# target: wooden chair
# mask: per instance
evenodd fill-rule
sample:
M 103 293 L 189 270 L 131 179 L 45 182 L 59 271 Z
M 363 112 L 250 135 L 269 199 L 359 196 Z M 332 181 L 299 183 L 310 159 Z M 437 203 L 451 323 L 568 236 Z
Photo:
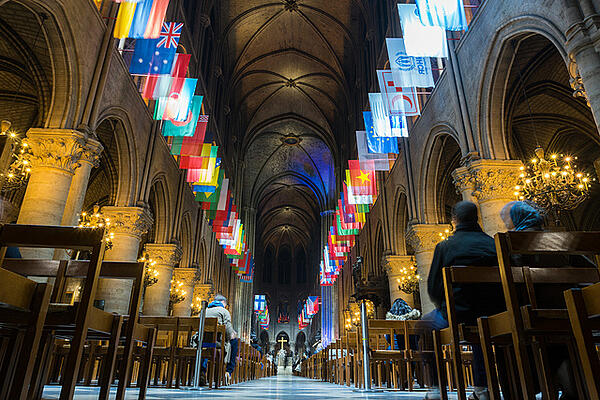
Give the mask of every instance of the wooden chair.
M 481 342 L 487 369 L 493 372 L 494 368 L 490 347 L 504 336 L 510 337 L 514 349 L 515 363 L 523 398 L 535 399 L 532 371 L 528 349 L 530 345 L 534 350 L 534 358 L 543 395 L 548 399 L 556 399 L 556 394 L 548 364 L 548 356 L 545 350 L 545 345 L 549 340 L 569 344 L 571 357 L 575 359 L 573 339 L 566 308 L 556 309 L 537 308 L 536 286 L 567 285 L 575 286 L 587 283 L 597 283 L 600 279 L 598 268 L 548 268 L 538 266 L 534 268 L 522 267 L 525 300 L 519 298 L 511 256 L 516 254 L 527 255 L 592 255 L 596 258 L 600 252 L 600 232 L 509 232 L 496 234 L 495 238 L 502 284 L 507 311 L 479 321 Z M 494 388 L 490 393 L 493 397 L 498 390 Z M 493 379 L 487 385 L 496 384 Z M 557 296 L 562 297 L 560 291 Z
M 595 330 L 600 330 L 600 284 L 596 284 L 582 289 L 576 288 L 564 292 L 567 307 L 572 330 L 578 349 L 578 356 L 581 363 L 583 375 L 586 383 L 588 400 L 600 400 L 600 362 L 596 345 L 600 342 L 600 338 L 592 333 Z
M 448 328 L 433 331 L 434 346 L 437 368 L 437 373 L 442 399 L 447 400 L 447 382 L 449 387 L 455 386 L 457 390 L 457 396 L 459 400 L 466 400 L 466 389 L 465 364 L 461 350 L 462 346 L 468 345 L 479 344 L 480 340 L 478 326 L 474 324 L 470 325 L 458 322 L 454 297 L 454 285 L 470 285 L 495 283 L 500 284 L 500 275 L 498 267 L 455 266 L 443 269 L 443 276 L 446 306 L 447 312 Z M 449 353 L 443 351 L 443 346 L 449 346 Z M 451 371 L 446 371 L 446 364 L 451 365 Z M 444 354 L 448 355 L 447 359 Z
M 129 382 L 133 362 L 132 353 L 136 342 L 150 343 L 153 332 L 136 322 L 138 318 L 143 285 L 144 263 L 102 262 L 99 277 L 133 280 L 128 312 L 128 316 L 118 316 L 93 308 L 92 312 L 95 317 L 90 320 L 87 340 L 104 339 L 110 342 L 103 360 L 99 383 L 101 389 L 99 399 L 107 399 L 116 369 L 119 343 L 123 343 L 122 365 L 119 369 L 119 385 L 117 391 L 117 399 L 124 399 L 126 386 L 124 382 Z M 87 279 L 90 267 L 90 261 L 70 260 L 34 260 L 8 259 L 4 261 L 3 268 L 28 276 L 47 277 L 55 277 L 55 286 L 53 291 L 50 312 L 46 320 L 45 327 L 50 336 L 46 338 L 45 352 L 49 351 L 49 345 L 55 337 L 70 338 L 75 332 L 75 314 L 79 306 L 66 305 L 61 303 L 68 278 Z M 48 374 L 48 356 L 43 352 L 39 363 L 38 380 L 35 390 L 40 396 Z M 63 378 L 66 371 L 63 368 Z
M 400 378 L 403 374 L 406 359 L 405 354 L 405 349 L 398 349 L 395 337 L 402 337 L 402 341 L 403 345 L 408 344 L 408 338 L 405 338 L 405 325 L 404 321 L 383 320 L 369 320 L 369 332 L 370 338 L 369 342 L 371 351 L 370 354 L 370 360 L 376 368 L 378 385 L 381 386 L 382 382 L 382 366 L 387 379 L 387 386 L 396 389 L 400 387 Z
M 13 399 L 17 400 L 26 399 L 34 370 L 34 366 L 41 340 L 43 327 L 50 300 L 51 286 L 45 283 L 37 283 L 6 270 L 0 268 L 0 327 L 16 332 L 5 342 L 2 351 L 2 362 L 0 366 L 0 373 L 2 377 L 0 388 L 0 398 Z
M 103 329 L 108 326 L 107 330 L 109 334 L 113 324 L 113 316 L 102 312 L 92 306 L 95 298 L 101 262 L 104 254 L 105 247 L 103 230 L 80 229 L 72 227 L 7 224 L 0 226 L 0 245 L 3 249 L 0 253 L 0 266 L 4 260 L 6 246 L 69 249 L 90 251 L 90 257 L 89 266 L 79 304 L 71 314 L 73 318 L 68 322 L 72 322 L 71 351 L 66 361 L 60 400 L 72 399 L 79 369 L 84 345 L 90 329 L 99 328 Z M 50 311 L 48 318 L 56 314 Z

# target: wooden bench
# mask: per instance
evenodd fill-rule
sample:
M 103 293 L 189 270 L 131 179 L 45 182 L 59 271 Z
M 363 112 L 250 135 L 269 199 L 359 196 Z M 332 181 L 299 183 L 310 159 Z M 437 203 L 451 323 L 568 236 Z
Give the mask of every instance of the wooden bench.
M 543 396 L 549 400 L 557 397 L 549 369 L 548 358 L 545 348 L 548 341 L 562 342 L 569 346 L 571 358 L 575 358 L 573 339 L 566 307 L 557 309 L 537 308 L 536 286 L 568 285 L 573 286 L 589 283 L 597 283 L 600 279 L 600 274 L 597 268 L 571 268 L 567 266 L 560 268 L 539 266 L 521 267 L 525 296 L 519 297 L 511 255 L 548 255 L 552 256 L 573 255 L 590 255 L 597 257 L 600 252 L 600 232 L 509 232 L 496 234 L 495 239 L 499 263 L 499 269 L 507 311 L 493 316 L 479 319 L 480 337 L 488 374 L 488 384 L 492 398 L 498 396 L 497 382 L 491 373 L 494 369 L 493 357 L 491 352 L 492 344 L 509 337 L 513 346 L 516 369 L 523 398 L 535 399 L 532 371 L 528 349 L 529 345 L 534 348 L 534 358 Z M 559 290 L 555 295 L 562 299 L 562 294 Z
M 9 331 L 11 335 L 2 341 L 0 371 L 1 380 L 0 391 L 0 398 L 7 399 L 23 400 L 27 398 L 36 358 L 41 340 L 43 327 L 50 300 L 51 286 L 45 283 L 37 283 L 6 270 L 0 268 L 0 327 Z
M 578 357 L 581 363 L 583 375 L 586 383 L 587 393 L 587 398 L 591 400 L 600 400 L 600 362 L 597 348 L 597 344 L 600 343 L 600 338 L 592 332 L 600 330 L 600 284 L 596 284 L 582 289 L 578 288 L 568 290 L 564 292 L 565 299 L 568 310 L 572 331 L 576 341 L 578 350 Z

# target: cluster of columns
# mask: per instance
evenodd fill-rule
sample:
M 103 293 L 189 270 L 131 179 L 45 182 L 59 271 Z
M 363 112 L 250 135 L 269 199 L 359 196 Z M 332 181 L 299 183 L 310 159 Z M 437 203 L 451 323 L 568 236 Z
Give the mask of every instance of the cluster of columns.
M 27 160 L 31 169 L 28 183 L 18 218 L 19 224 L 76 226 L 82 209 L 92 168 L 98 165 L 103 145 L 89 134 L 71 129 L 51 129 L 33 128 L 28 131 L 25 141 L 29 149 Z M 196 269 L 174 268 L 181 258 L 182 250 L 178 244 L 146 244 L 144 250 L 156 263 L 155 267 L 159 272 L 157 283 L 145 289 L 143 312 L 148 315 L 168 315 L 171 281 L 174 273 L 185 282 L 187 295 L 184 301 L 174 307 L 178 315 L 189 315 L 194 292 Z M 111 231 L 114 235 L 112 248 L 106 250 L 104 260 L 109 261 L 135 262 L 138 258 L 142 236 L 152 227 L 153 217 L 145 207 L 128 207 L 106 206 L 101 211 L 104 217 L 109 218 L 111 225 Z M 132 281 L 117 279 L 100 279 L 96 299 L 103 303 L 105 311 L 127 314 L 132 285 Z M 23 258 L 51 259 L 68 257 L 67 252 L 49 249 L 21 248 Z

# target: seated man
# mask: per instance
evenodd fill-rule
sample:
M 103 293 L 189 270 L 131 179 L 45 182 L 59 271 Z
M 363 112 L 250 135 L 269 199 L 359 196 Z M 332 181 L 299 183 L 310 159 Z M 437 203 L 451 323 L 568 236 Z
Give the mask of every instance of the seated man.
M 454 235 L 436 245 L 428 279 L 428 294 L 437 308 L 421 319 L 430 321 L 432 329 L 442 329 L 448 327 L 443 278 L 442 271 L 444 267 L 459 266 L 498 266 L 494 239 L 484 233 L 478 223 L 478 213 L 476 205 L 472 202 L 462 201 L 454 206 L 452 212 L 452 222 L 455 228 Z M 505 310 L 503 298 L 500 285 L 493 285 L 485 284 L 481 285 L 454 286 L 454 295 L 456 311 L 459 322 L 475 325 L 478 317 L 486 315 L 491 315 Z M 481 347 L 473 344 L 473 377 L 475 389 L 470 399 L 488 400 L 489 396 L 484 362 Z M 427 394 L 426 399 L 440 399 L 439 390 Z M 434 373 L 434 382 L 437 382 L 437 377 Z
M 221 294 L 217 294 L 212 302 L 208 306 L 206 312 L 206 318 L 217 318 L 218 323 L 225 326 L 226 330 L 226 336 L 225 340 L 230 343 L 230 352 L 229 361 L 226 367 L 225 380 L 227 385 L 229 385 L 231 379 L 231 375 L 234 371 L 238 352 L 238 341 L 237 334 L 232 325 L 230 313 L 227 308 L 227 298 Z

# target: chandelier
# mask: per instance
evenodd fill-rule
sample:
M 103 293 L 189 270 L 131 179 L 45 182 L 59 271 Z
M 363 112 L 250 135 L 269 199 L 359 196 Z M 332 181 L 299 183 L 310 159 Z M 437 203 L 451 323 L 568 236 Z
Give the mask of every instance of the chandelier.
M 156 261 L 150 258 L 148 254 L 146 253 L 137 261 L 145 264 L 144 269 L 144 289 L 155 284 L 158 282 L 159 271 L 155 268 Z
M 185 300 L 187 292 L 183 289 L 184 283 L 183 281 L 173 279 L 172 281 L 171 279 L 170 301 L 171 306 L 179 303 Z
M 202 307 L 202 300 L 200 296 L 196 296 L 192 302 L 190 306 L 191 308 L 191 316 L 194 316 L 199 315 Z
M 400 290 L 408 294 L 413 294 L 419 291 L 419 283 L 420 277 L 417 271 L 417 263 L 413 257 L 411 264 L 407 266 L 403 266 L 400 270 L 400 275 L 397 281 Z
M 589 190 L 591 182 L 596 180 L 588 174 L 577 170 L 577 165 L 572 164 L 578 159 L 574 156 L 551 154 L 549 159 L 545 158 L 544 148 L 538 147 L 534 150 L 536 157 L 532 159 L 526 167 L 521 167 L 520 180 L 519 185 L 515 186 L 514 194 L 517 200 L 529 200 L 547 212 L 555 213 L 564 210 L 570 210 L 574 209 L 589 197 Z
M 344 310 L 345 328 L 346 330 L 350 330 L 354 327 L 360 325 L 361 321 L 361 311 L 360 304 L 353 301 L 349 303 L 348 308 Z M 375 306 L 371 300 L 364 300 L 366 304 L 367 319 L 373 319 L 375 316 Z
M 111 226 L 110 219 L 102 215 L 99 210 L 100 206 L 94 204 L 92 213 L 82 212 L 81 211 L 78 228 L 93 229 L 105 228 L 105 232 L 104 237 L 105 245 L 107 250 L 112 248 L 113 246 L 114 233 Z
M 18 151 L 13 151 L 12 156 L 13 160 L 7 170 L 0 172 L 0 179 L 2 183 L 2 191 L 4 192 L 17 189 L 26 183 L 29 177 L 29 173 L 31 172 L 31 165 L 28 158 L 29 152 L 29 145 L 24 141 L 22 141 L 18 134 L 13 131 L 8 130 L 11 124 L 7 121 L 2 121 L 2 126 L 0 136 L 7 136 L 7 146 L 11 146 L 14 150 L 15 147 L 20 147 Z

